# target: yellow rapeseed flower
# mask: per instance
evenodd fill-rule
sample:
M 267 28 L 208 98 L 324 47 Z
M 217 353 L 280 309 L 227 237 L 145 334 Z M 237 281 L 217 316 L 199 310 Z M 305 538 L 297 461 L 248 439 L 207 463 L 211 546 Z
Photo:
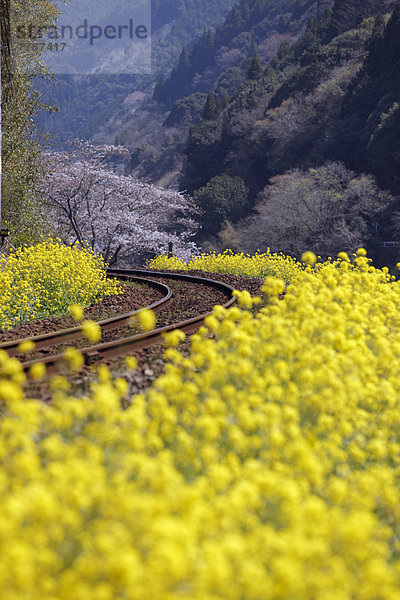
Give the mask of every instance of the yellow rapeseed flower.
M 277 270 L 262 273 L 271 296 L 259 309 L 244 302 L 228 309 L 217 306 L 182 353 L 172 346 L 165 351 L 165 370 L 145 391 L 127 399 L 129 384 L 101 364 L 98 378 L 83 395 L 74 397 L 61 380 L 53 384 L 54 395 L 52 403 L 25 400 L 20 363 L 0 350 L 0 481 L 2 508 L 0 515 L 0 580 L 3 597 L 13 600 L 23 596 L 42 600 L 94 598 L 109 600 L 135 595 L 135 600 L 183 598 L 198 600 L 205 598 L 248 599 L 398 600 L 400 585 L 399 509 L 400 503 L 400 406 L 400 284 L 384 269 L 375 269 L 366 256 L 354 255 L 349 261 L 341 257 L 296 268 L 283 300 L 276 295 L 287 282 L 280 256 Z M 260 271 L 274 259 L 268 252 L 263 259 L 227 253 L 193 258 L 216 269 Z M 142 386 L 139 375 L 133 385 Z
M 35 344 L 32 340 L 25 340 L 18 345 L 18 351 L 22 353 L 28 353 L 34 350 L 36 345 Z
M 45 377 L 46 373 L 46 367 L 44 363 L 40 362 L 32 365 L 29 370 L 29 374 L 31 378 L 35 380 L 39 380 Z
M 67 391 L 71 388 L 71 385 L 66 376 L 57 375 L 57 376 L 52 377 L 50 381 L 49 386 L 52 391 L 62 391 L 66 392 Z
M 100 341 L 102 334 L 100 325 L 92 320 L 85 320 L 81 326 L 82 332 L 86 339 L 92 343 L 95 344 Z
M 166 346 L 170 347 L 174 347 L 179 345 L 186 337 L 186 335 L 183 331 L 179 330 L 175 330 L 165 333 L 163 333 L 164 342 Z
M 71 314 L 75 320 L 80 321 L 83 319 L 84 313 L 82 306 L 79 304 L 74 304 L 69 307 L 69 310 Z
M 63 357 L 64 359 L 72 370 L 79 370 L 83 366 L 84 362 L 84 358 L 81 352 L 75 348 L 70 347 L 65 350 Z
M 92 251 L 88 246 L 69 246 L 62 244 L 60 240 L 53 240 L 49 238 L 33 246 L 27 246 L 11 252 L 7 260 L 0 258 L 0 328 L 9 329 L 17 324 L 47 316 L 65 314 L 69 310 L 79 321 L 82 317 L 82 307 L 95 303 L 109 295 L 122 293 L 122 288 L 118 282 L 107 279 L 104 261 L 101 256 Z
M 150 309 L 142 309 L 138 314 L 138 318 L 140 323 L 142 327 L 145 331 L 149 331 L 155 328 L 156 321 L 156 317 L 154 312 Z
M 263 286 L 260 288 L 262 292 L 270 296 L 276 296 L 281 295 L 285 288 L 285 283 L 283 280 L 272 277 L 267 277 L 264 282 Z
M 317 258 L 316 256 L 313 252 L 309 251 L 308 251 L 303 253 L 301 258 L 303 262 L 312 267 L 313 266 L 314 266 L 317 260 Z
M 128 368 L 133 371 L 134 370 L 136 369 L 138 364 L 136 358 L 132 356 L 128 356 L 125 358 L 125 362 Z

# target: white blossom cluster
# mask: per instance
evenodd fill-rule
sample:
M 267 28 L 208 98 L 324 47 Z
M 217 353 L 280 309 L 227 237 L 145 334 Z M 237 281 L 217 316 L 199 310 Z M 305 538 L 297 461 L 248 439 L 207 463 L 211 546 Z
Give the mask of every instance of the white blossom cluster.
M 192 239 L 200 227 L 197 218 L 199 211 L 192 199 L 179 192 L 140 182 L 129 175 L 125 175 L 112 166 L 114 160 L 129 157 L 129 151 L 121 146 L 94 146 L 82 140 L 72 143 L 70 151 L 46 153 L 47 168 L 41 184 L 41 191 L 57 228 L 59 237 L 68 242 L 89 243 L 93 249 L 102 253 L 105 260 L 111 265 L 129 266 L 150 254 L 165 254 L 171 241 L 174 254 L 183 258 L 188 258 L 199 251 Z

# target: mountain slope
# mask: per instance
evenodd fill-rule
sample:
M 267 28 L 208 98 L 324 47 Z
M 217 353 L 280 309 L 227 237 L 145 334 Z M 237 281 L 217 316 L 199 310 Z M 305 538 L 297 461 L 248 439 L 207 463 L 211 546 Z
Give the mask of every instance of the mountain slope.
M 178 57 L 183 43 L 188 43 L 205 27 L 216 26 L 232 5 L 233 0 L 152 0 L 152 74 L 148 76 L 129 76 L 125 75 L 113 76 L 55 76 L 53 85 L 42 89 L 46 102 L 59 107 L 59 112 L 50 117 L 42 114 L 40 123 L 42 127 L 52 135 L 56 145 L 61 146 L 70 138 L 78 137 L 88 139 L 101 132 L 103 125 L 109 121 L 111 130 L 115 130 L 121 115 L 139 105 L 147 94 L 151 94 L 155 83 L 162 72 L 167 72 L 171 69 Z
M 151 102 L 146 102 L 131 115 L 127 114 L 120 125 L 116 140 L 132 150 L 131 170 L 134 175 L 167 185 L 177 185 L 177 179 L 182 166 L 183 151 L 188 139 L 190 127 L 200 123 L 208 91 L 214 89 L 218 110 L 223 109 L 245 80 L 255 54 L 258 54 L 263 64 L 267 65 L 273 58 L 282 44 L 293 43 L 303 32 L 310 16 L 320 14 L 333 3 L 329 0 L 317 2 L 306 0 L 241 0 L 240 4 L 234 6 L 223 23 L 215 30 L 204 30 L 191 49 L 183 48 L 178 63 L 167 79 L 163 78 L 158 82 Z
M 296 43 L 282 45 L 269 66 L 262 71 L 250 68 L 246 79 L 231 99 L 229 105 L 211 118 L 204 118 L 200 124 L 192 129 L 185 152 L 185 161 L 179 185 L 199 198 L 206 198 L 216 177 L 240 178 L 249 191 L 246 205 L 242 209 L 242 216 L 249 214 L 259 194 L 271 179 L 293 169 L 307 169 L 321 166 L 328 161 L 341 161 L 350 169 L 375 175 L 381 186 L 396 192 L 400 176 L 400 89 L 399 70 L 400 48 L 400 2 L 390 17 L 382 15 L 391 7 L 370 5 L 367 19 L 357 26 L 332 37 L 332 17 L 341 0 L 337 0 L 332 14 L 325 12 L 321 19 L 310 18 L 305 32 Z M 204 216 L 203 236 L 215 233 L 216 218 L 211 209 Z M 347 9 L 357 5 L 358 0 L 348 0 Z M 380 218 L 381 223 L 387 219 L 387 214 Z M 225 218 L 231 218 L 228 210 Z

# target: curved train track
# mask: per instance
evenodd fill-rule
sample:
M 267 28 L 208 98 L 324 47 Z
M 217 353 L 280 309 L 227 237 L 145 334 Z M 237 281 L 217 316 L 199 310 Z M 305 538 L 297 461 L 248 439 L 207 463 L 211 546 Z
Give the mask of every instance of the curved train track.
M 163 297 L 159 300 L 140 309 L 107 319 L 98 322 L 103 332 L 115 329 L 128 324 L 133 316 L 145 308 L 149 308 L 156 312 L 160 312 L 173 303 L 175 294 L 169 285 L 153 279 L 169 279 L 174 281 L 196 283 L 218 289 L 227 297 L 227 301 L 222 305 L 227 308 L 236 302 L 236 298 L 232 295 L 234 288 L 227 284 L 212 279 L 169 272 L 148 271 L 141 269 L 108 269 L 108 275 L 115 277 L 122 281 L 128 281 L 145 284 L 162 293 Z M 200 327 L 204 320 L 212 312 L 210 311 L 189 319 L 165 325 L 148 332 L 135 334 L 90 346 L 81 349 L 86 365 L 102 360 L 119 357 L 136 350 L 147 348 L 162 342 L 164 333 L 179 329 L 187 333 L 192 333 Z M 39 335 L 33 337 L 0 343 L 0 349 L 5 349 L 11 356 L 20 354 L 18 345 L 29 339 L 35 343 L 35 351 L 50 352 L 51 347 L 83 338 L 81 327 L 76 327 Z M 28 372 L 31 367 L 38 363 L 45 363 L 48 373 L 56 371 L 62 358 L 61 354 L 54 353 L 30 360 L 22 362 L 24 371 Z M 196 302 L 195 295 L 192 302 Z

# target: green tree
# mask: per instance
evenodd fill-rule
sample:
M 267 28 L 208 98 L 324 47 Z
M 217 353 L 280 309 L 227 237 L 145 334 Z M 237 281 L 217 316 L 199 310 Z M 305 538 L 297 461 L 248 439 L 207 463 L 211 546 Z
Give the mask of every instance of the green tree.
M 333 5 L 330 32 L 330 37 L 332 38 L 344 32 L 357 26 L 364 19 L 368 17 L 373 16 L 385 9 L 384 4 L 381 0 L 335 0 L 334 7 Z
M 189 55 L 187 49 L 186 45 L 184 45 L 181 53 L 178 65 L 176 69 L 175 83 L 178 87 L 178 89 L 184 91 L 188 85 L 190 81 L 192 73 L 191 70 L 191 63 Z
M 44 230 L 46 221 L 42 211 L 40 199 L 36 192 L 36 188 L 41 168 L 41 158 L 40 151 L 42 138 L 38 133 L 35 121 L 40 110 L 48 108 L 42 103 L 40 94 L 35 90 L 35 83 L 38 78 L 47 77 L 47 73 L 40 61 L 40 49 L 36 46 L 19 40 L 15 34 L 17 27 L 25 27 L 31 25 L 36 28 L 54 24 L 57 14 L 57 9 L 53 0 L 1 0 L 2 18 L 2 50 L 1 56 L 2 84 L 2 217 L 11 228 L 13 242 L 18 243 L 28 242 L 38 237 Z
M 251 59 L 255 57 L 258 57 L 258 49 L 255 37 L 254 32 L 251 32 L 250 43 L 249 51 L 248 53 L 248 57 Z
M 203 225 L 203 235 L 215 235 L 221 228 L 222 224 L 226 221 L 234 223 L 244 216 L 247 207 L 248 189 L 243 180 L 239 177 L 231 177 L 227 175 L 218 175 L 210 180 L 207 185 L 194 192 L 193 197 L 196 203 L 203 211 L 202 223 Z
M 165 91 L 165 86 L 166 82 L 165 78 L 163 74 L 162 73 L 155 87 L 153 94 L 153 99 L 162 102 L 164 97 Z
M 207 98 L 204 110 L 202 117 L 205 120 L 212 120 L 217 118 L 218 114 L 217 106 L 216 103 L 212 89 L 210 89 Z
M 306 30 L 295 47 L 295 57 L 299 59 L 300 64 L 304 66 L 313 62 L 316 60 L 318 53 L 321 47 L 321 43 L 319 27 L 319 23 L 315 17 L 311 17 L 308 22 Z
M 247 79 L 256 80 L 260 78 L 263 74 L 263 68 L 260 60 L 258 56 L 254 56 L 252 60 L 250 67 L 247 74 Z
M 190 70 L 190 60 L 186 45 L 184 45 L 181 53 L 178 65 L 178 70 L 177 68 L 178 73 L 183 75 Z

